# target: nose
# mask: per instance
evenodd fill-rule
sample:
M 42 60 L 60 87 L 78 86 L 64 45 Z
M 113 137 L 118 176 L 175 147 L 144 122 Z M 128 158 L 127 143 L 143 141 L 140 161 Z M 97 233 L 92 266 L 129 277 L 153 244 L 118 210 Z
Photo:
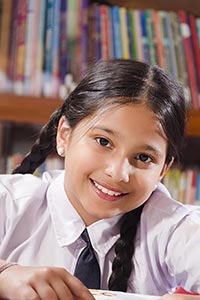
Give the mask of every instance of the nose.
M 115 157 L 117 158 L 113 158 L 110 162 L 109 160 L 109 165 L 107 166 L 105 171 L 108 176 L 112 177 L 112 180 L 115 182 L 120 182 L 122 181 L 127 183 L 130 179 L 130 176 L 133 172 L 133 166 L 130 164 L 128 159 L 127 158 L 123 159 L 120 159 L 119 157 Z

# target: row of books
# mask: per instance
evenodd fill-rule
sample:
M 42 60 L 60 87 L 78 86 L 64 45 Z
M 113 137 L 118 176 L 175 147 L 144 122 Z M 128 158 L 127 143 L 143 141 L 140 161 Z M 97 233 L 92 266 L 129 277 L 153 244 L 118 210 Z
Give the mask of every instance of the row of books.
M 77 82 L 82 75 L 87 69 L 88 65 L 99 59 L 120 58 L 129 59 L 136 59 L 159 65 L 179 79 L 184 88 L 188 107 L 199 108 L 200 102 L 200 18 L 193 15 L 183 10 L 176 12 L 147 9 L 128 9 L 124 7 L 103 5 L 96 3 L 92 3 L 88 0 L 1 0 L 2 5 L 0 19 L 1 23 L 0 30 L 0 86 L 2 91 L 21 94 L 42 95 L 52 97 L 62 97 L 68 83 L 67 74 L 72 74 L 73 78 L 72 83 Z
M 188 204 L 195 204 L 200 205 L 200 170 L 193 169 L 187 168 L 189 169 L 182 170 L 178 168 L 171 168 L 164 177 L 163 182 L 170 192 L 173 198 L 183 203 Z

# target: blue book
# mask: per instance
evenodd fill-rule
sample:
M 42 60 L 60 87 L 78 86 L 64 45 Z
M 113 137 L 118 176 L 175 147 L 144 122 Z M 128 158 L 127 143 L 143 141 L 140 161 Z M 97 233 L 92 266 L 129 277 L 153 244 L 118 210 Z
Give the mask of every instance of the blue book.
M 143 53 L 144 61 L 148 63 L 150 63 L 150 56 L 149 47 L 148 34 L 147 30 L 146 19 L 145 10 L 141 10 L 139 11 L 140 13 L 140 21 L 141 29 L 142 39 Z
M 60 49 L 59 48 L 60 53 L 59 66 L 60 82 L 61 84 L 65 84 L 65 78 L 67 74 L 67 1 L 65 0 L 61 0 L 60 7 Z
M 119 8 L 118 6 L 114 6 L 112 7 L 113 25 L 113 32 L 114 50 L 114 58 L 122 58 L 122 54 L 121 37 L 120 21 L 119 14 Z

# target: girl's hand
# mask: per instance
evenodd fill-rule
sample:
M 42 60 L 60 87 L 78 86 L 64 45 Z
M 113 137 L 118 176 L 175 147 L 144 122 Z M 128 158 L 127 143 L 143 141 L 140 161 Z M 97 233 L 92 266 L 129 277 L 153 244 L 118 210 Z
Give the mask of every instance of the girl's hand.
M 77 278 L 73 276 L 63 268 L 51 267 L 27 267 L 15 265 L 3 271 L 0 275 L 0 299 L 21 300 L 79 300 L 94 300 L 94 298 L 89 291 Z

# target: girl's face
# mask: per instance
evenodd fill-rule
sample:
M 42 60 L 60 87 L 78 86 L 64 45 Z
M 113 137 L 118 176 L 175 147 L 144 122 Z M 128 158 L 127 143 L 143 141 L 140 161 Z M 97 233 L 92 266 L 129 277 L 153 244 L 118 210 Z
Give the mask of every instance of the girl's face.
M 98 220 L 111 217 L 125 213 L 139 206 L 146 201 L 154 190 L 158 182 L 162 179 L 168 168 L 165 162 L 167 151 L 167 140 L 162 129 L 160 124 L 153 113 L 144 104 L 140 105 L 129 105 L 115 107 L 106 112 L 99 117 L 83 119 L 73 131 L 68 126 L 64 118 L 61 119 L 58 128 L 57 145 L 65 148 L 65 178 L 64 187 L 69 199 L 84 221 L 88 225 Z

